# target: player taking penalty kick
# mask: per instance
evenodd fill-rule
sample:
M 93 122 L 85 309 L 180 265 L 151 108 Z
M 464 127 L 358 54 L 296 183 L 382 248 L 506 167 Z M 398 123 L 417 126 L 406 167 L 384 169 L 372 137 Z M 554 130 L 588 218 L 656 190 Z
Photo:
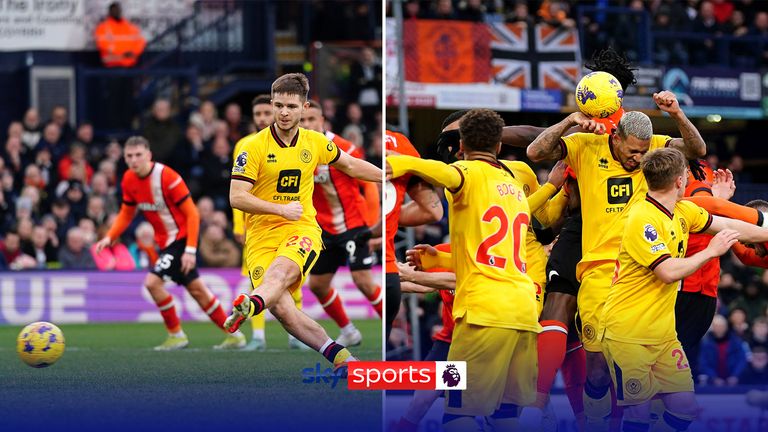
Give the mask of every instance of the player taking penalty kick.
M 651 151 L 642 158 L 641 168 L 648 185 L 648 191 L 644 198 L 628 209 L 627 219 L 615 268 L 614 281 L 607 297 L 601 318 L 601 327 L 598 333 L 616 390 L 619 405 L 625 407 L 623 431 L 648 431 L 650 423 L 650 401 L 657 394 L 663 399 L 666 411 L 655 427 L 657 431 L 686 431 L 698 410 L 693 391 L 693 381 L 688 361 L 675 332 L 675 306 L 679 281 L 703 266 L 708 261 L 725 253 L 737 241 L 762 242 L 768 239 L 768 230 L 741 221 L 712 216 L 706 210 L 682 199 L 686 186 L 686 159 L 679 150 L 667 148 Z M 689 234 L 702 232 L 715 235 L 705 249 L 685 258 Z
M 535 400 L 536 384 L 536 335 L 540 331 L 534 285 L 525 273 L 526 263 L 525 235 L 530 218 L 529 207 L 522 187 L 504 161 L 495 159 L 501 144 L 503 120 L 492 110 L 479 109 L 469 111 L 459 123 L 460 144 L 465 160 L 449 164 L 407 156 L 387 156 L 387 178 L 395 178 L 408 173 L 416 175 L 433 184 L 445 187 L 450 209 L 451 262 L 457 281 L 453 310 L 456 323 L 447 361 L 462 360 L 467 362 L 467 391 L 448 391 L 443 424 L 446 431 L 477 430 L 474 416 L 487 416 L 497 431 L 515 430 L 521 406 L 530 405 Z
M 307 98 L 310 84 L 303 74 L 285 74 L 273 82 L 271 95 L 275 122 L 272 126 L 246 138 L 234 162 L 230 190 L 230 204 L 247 214 L 245 244 L 247 265 L 253 289 L 249 295 L 241 294 L 235 299 L 232 313 L 224 324 L 230 332 L 236 332 L 244 320 L 260 313 L 268 308 L 288 332 L 323 355 L 337 367 L 353 358 L 347 349 L 331 340 L 323 328 L 296 307 L 290 292 L 299 289 L 322 249 L 321 230 L 315 218 L 316 212 L 312 204 L 313 175 L 318 164 L 330 164 L 352 177 L 371 182 L 381 182 L 381 170 L 371 164 L 341 152 L 335 144 L 320 133 L 300 128 L 299 124 L 303 111 L 310 107 Z

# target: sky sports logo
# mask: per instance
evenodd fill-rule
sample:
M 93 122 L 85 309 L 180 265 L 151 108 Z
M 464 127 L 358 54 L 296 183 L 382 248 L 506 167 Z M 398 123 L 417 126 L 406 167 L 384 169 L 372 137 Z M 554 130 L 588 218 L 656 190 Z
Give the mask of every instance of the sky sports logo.
M 467 367 L 465 361 L 450 362 L 436 361 L 358 361 L 348 363 L 348 390 L 466 390 Z

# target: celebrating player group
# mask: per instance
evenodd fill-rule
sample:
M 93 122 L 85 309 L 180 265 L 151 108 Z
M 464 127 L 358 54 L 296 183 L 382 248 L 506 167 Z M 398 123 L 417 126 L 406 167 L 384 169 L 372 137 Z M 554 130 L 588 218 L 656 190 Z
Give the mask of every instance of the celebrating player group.
M 541 413 L 542 428 L 554 430 L 548 396 L 558 369 L 562 371 L 566 392 L 580 430 L 686 431 L 698 413 L 689 358 L 708 329 L 715 312 L 718 257 L 735 247 L 748 262 L 749 245 L 768 242 L 768 229 L 759 205 L 744 207 L 729 202 L 735 186 L 730 171 L 712 171 L 699 161 L 707 153 L 703 137 L 682 111 L 674 94 L 666 90 L 653 95 L 654 102 L 677 126 L 679 137 L 654 134 L 653 122 L 645 113 L 620 108 L 623 91 L 636 82 L 628 62 L 613 50 L 605 50 L 585 66 L 595 72 L 584 77 L 576 90 L 580 110 L 546 129 L 529 126 L 505 126 L 499 114 L 485 108 L 456 112 L 445 118 L 435 149 L 443 161 L 421 159 L 405 135 L 386 131 L 386 228 L 388 237 L 399 227 L 423 224 L 442 216 L 440 211 L 427 211 L 437 199 L 435 188 L 444 188 L 448 206 L 450 242 L 439 246 L 419 245 L 408 251 L 406 264 L 387 259 L 387 330 L 400 305 L 400 292 L 439 292 L 444 303 L 443 330 L 437 336 L 427 360 L 467 361 L 467 390 L 446 392 L 443 425 L 446 431 L 477 430 L 482 422 L 498 431 L 517 430 L 522 410 L 527 407 Z M 400 431 L 414 431 L 440 392 L 417 392 L 396 426 Z M 540 185 L 528 164 L 503 160 L 508 146 L 524 148 L 531 162 L 556 161 L 546 184 Z M 414 201 L 402 205 L 406 192 Z M 422 208 L 418 218 L 409 208 Z M 549 255 L 544 247 L 554 241 Z

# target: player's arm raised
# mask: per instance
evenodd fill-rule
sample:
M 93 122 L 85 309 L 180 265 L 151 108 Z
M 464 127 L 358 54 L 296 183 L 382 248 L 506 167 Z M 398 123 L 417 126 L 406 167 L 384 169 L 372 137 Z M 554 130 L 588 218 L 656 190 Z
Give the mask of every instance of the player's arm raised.
M 606 132 L 605 125 L 596 121 L 578 111 L 571 114 L 559 123 L 549 127 L 539 134 L 527 148 L 526 152 L 529 159 L 534 162 L 539 162 L 549 160 L 558 160 L 564 157 L 560 142 L 560 138 L 565 135 L 573 126 L 579 126 L 585 131 L 594 133 L 599 135 Z
M 440 198 L 431 185 L 416 177 L 411 177 L 411 183 L 408 185 L 407 192 L 412 201 L 402 206 L 399 218 L 399 225 L 409 227 L 432 223 L 440 220 L 443 216 L 443 207 Z
M 654 101 L 661 111 L 668 113 L 677 125 L 682 137 L 671 139 L 669 146 L 676 148 L 682 152 L 689 159 L 694 159 L 702 157 L 706 154 L 706 145 L 698 130 L 687 117 L 681 108 L 675 95 L 669 91 L 663 91 L 653 95 Z
M 703 250 L 689 257 L 683 258 L 667 258 L 656 265 L 653 269 L 654 274 L 663 282 L 669 284 L 680 280 L 692 274 L 711 259 L 722 255 L 729 250 L 732 245 L 737 242 L 738 232 L 728 229 L 717 233 L 711 240 L 708 246 Z
M 382 183 L 382 173 L 381 169 L 370 163 L 364 160 L 356 158 L 342 151 L 340 151 L 338 159 L 334 162 L 332 162 L 333 166 L 351 177 L 375 183 Z
M 232 208 L 240 210 L 247 213 L 256 214 L 272 214 L 294 221 L 299 219 L 303 212 L 303 206 L 297 201 L 293 201 L 287 205 L 272 203 L 261 199 L 251 194 L 252 184 L 248 181 L 232 178 L 230 185 L 230 203 Z

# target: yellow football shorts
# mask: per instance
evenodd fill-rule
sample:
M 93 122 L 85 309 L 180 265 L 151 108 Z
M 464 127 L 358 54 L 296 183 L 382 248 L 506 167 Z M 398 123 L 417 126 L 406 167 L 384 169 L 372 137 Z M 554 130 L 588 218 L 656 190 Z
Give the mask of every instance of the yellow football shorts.
M 577 324 L 584 350 L 591 352 L 602 352 L 601 345 L 597 332 L 600 327 L 600 317 L 608 295 L 615 269 L 615 261 L 601 261 L 590 264 L 581 274 L 581 281 L 577 297 L 578 319 Z
M 658 393 L 693 392 L 694 386 L 690 366 L 681 344 L 677 339 L 657 345 L 645 345 L 621 342 L 605 338 L 602 342 L 603 349 L 617 393 L 617 402 L 619 406 L 636 405 L 641 404 L 650 400 Z
M 537 336 L 536 332 L 468 324 L 464 318 L 458 318 L 456 322 L 447 361 L 467 361 L 467 390 L 450 390 L 446 392 L 446 413 L 457 415 L 486 416 L 493 414 L 503 403 L 515 404 L 521 406 L 531 405 L 535 400 L 538 365 L 536 342 Z
M 278 255 L 289 259 L 298 265 L 301 275 L 300 280 L 288 288 L 292 292 L 300 288 L 303 284 L 309 271 L 316 261 L 323 246 L 321 238 L 321 229 L 303 226 L 286 226 L 267 231 L 260 236 L 246 237 L 246 263 L 253 287 L 259 287 L 265 272 Z

